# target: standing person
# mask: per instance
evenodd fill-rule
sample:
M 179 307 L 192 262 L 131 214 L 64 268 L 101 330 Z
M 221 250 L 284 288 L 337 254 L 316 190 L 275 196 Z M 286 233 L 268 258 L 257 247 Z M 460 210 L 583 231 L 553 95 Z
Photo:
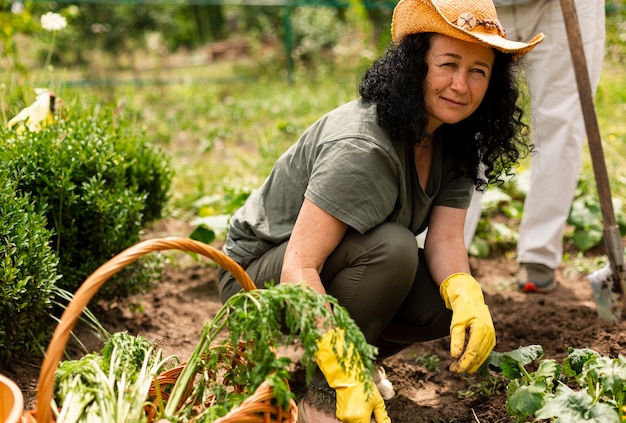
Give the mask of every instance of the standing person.
M 532 137 L 537 152 L 531 159 L 531 182 L 524 204 L 523 215 L 520 221 L 517 259 L 520 265 L 517 280 L 519 289 L 525 292 L 549 293 L 558 287 L 558 283 L 555 277 L 555 269 L 561 264 L 563 253 L 563 235 L 579 177 L 583 147 L 586 137 L 584 122 L 563 14 L 559 0 L 494 0 L 501 22 L 507 30 L 507 38 L 520 40 L 537 31 L 546 33 L 546 40 L 530 55 L 524 59 L 523 65 L 531 97 Z M 605 0 L 575 0 L 590 80 L 594 94 L 599 83 L 605 48 Z M 480 217 L 480 203 L 482 195 L 478 192 L 472 200 L 465 228 L 466 246 L 470 245 Z
M 318 292 L 336 297 L 362 330 L 368 342 L 378 347 L 380 361 L 415 343 L 450 336 L 451 372 L 475 373 L 495 345 L 495 329 L 479 283 L 471 275 L 463 237 L 465 215 L 474 187 L 497 181 L 498 176 L 485 179 L 477 171 L 480 164 L 491 170 L 496 162 L 509 171 L 531 147 L 524 134 L 514 63 L 544 39 L 541 33 L 527 43 L 507 40 L 491 0 L 400 0 L 393 13 L 391 47 L 366 70 L 359 87 L 359 98 L 335 109 L 314 123 L 278 160 L 266 181 L 232 217 L 224 252 L 240 264 L 261 289 L 267 281 L 308 284 Z M 319 369 L 304 400 L 299 405 L 300 422 L 369 422 L 372 415 L 378 423 L 389 422 L 381 392 L 366 393 L 353 372 L 338 367 L 329 340 L 343 336 L 332 329 L 321 338 L 316 358 Z M 236 280 L 222 268 L 218 287 L 223 302 L 241 289 Z M 423 249 L 418 247 L 416 235 L 429 228 Z M 374 381 L 385 378 L 380 371 Z

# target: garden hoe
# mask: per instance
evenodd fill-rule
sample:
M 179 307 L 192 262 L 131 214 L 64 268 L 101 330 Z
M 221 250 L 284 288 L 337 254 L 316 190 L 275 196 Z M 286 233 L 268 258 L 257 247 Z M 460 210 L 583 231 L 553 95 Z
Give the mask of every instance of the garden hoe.
M 609 262 L 606 267 L 591 274 L 589 278 L 599 316 L 608 320 L 620 320 L 626 317 L 626 289 L 624 255 L 619 229 L 617 225 L 614 213 L 610 188 L 593 99 L 590 81 L 585 58 L 581 33 L 574 2 L 574 0 L 560 0 L 565 23 L 584 119 L 603 221 L 603 236 Z

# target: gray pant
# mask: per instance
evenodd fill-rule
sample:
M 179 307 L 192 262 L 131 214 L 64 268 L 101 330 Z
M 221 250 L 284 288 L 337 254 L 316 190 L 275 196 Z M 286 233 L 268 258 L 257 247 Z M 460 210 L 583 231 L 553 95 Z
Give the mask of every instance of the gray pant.
M 414 234 L 400 225 L 385 223 L 363 234 L 350 229 L 337 247 L 326 260 L 320 276 L 328 294 L 338 299 L 361 329 L 369 343 L 379 348 L 379 359 L 384 359 L 415 343 L 441 338 L 449 335 L 451 311 L 447 309 L 431 276 L 424 260 L 423 251 L 419 249 Z M 247 273 L 259 288 L 264 288 L 266 281 L 279 281 L 287 241 L 269 251 L 246 268 Z M 222 302 L 242 289 L 234 277 L 224 269 L 220 269 L 219 289 Z

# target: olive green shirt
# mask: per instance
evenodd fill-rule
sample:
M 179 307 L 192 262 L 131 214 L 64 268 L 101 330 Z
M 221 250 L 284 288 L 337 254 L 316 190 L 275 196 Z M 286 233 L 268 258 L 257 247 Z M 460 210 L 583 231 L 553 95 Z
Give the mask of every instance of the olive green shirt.
M 329 112 L 306 130 L 299 140 L 279 158 L 270 174 L 260 188 L 252 193 L 244 205 L 232 217 L 224 252 L 244 267 L 275 246 L 281 244 L 289 238 L 302 204 L 305 198 L 362 234 L 384 222 L 396 222 L 408 228 L 417 235 L 426 228 L 432 207 L 438 205 L 460 208 L 468 208 L 473 186 L 472 181 L 456 173 L 449 160 L 443 157 L 441 143 L 435 143 L 430 177 L 426 191 L 421 188 L 415 167 L 413 147 L 402 142 L 394 142 L 378 124 L 375 105 L 369 105 L 358 99 Z

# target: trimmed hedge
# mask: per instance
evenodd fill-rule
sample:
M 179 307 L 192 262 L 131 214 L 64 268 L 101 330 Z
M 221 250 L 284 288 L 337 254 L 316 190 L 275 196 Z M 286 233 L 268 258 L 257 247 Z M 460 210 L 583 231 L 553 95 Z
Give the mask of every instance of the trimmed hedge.
M 32 356 L 40 353 L 39 348 L 46 343 L 50 326 L 55 323 L 50 316 L 52 290 L 59 277 L 57 273 L 58 257 L 48 244 L 53 232 L 46 228 L 46 220 L 43 214 L 37 210 L 29 195 L 21 193 L 17 190 L 17 181 L 10 178 L 7 171 L 0 169 L 0 350 L 0 368 L 9 363 L 11 358 Z
M 172 174 L 166 157 L 148 142 L 144 132 L 136 129 L 136 122 L 130 117 L 96 107 L 93 113 L 66 117 L 37 132 L 25 132 L 19 135 L 4 128 L 0 130 L 0 163 L 18 183 L 19 190 L 30 195 L 38 211 L 47 217 L 47 226 L 54 234 L 50 241 L 59 258 L 58 270 L 62 277 L 56 284 L 61 288 L 73 293 L 91 273 L 110 258 L 139 241 L 142 229 L 161 217 L 169 196 Z M 107 297 L 120 297 L 147 290 L 161 268 L 154 264 L 158 257 L 151 255 L 127 267 L 103 286 L 97 295 Z

